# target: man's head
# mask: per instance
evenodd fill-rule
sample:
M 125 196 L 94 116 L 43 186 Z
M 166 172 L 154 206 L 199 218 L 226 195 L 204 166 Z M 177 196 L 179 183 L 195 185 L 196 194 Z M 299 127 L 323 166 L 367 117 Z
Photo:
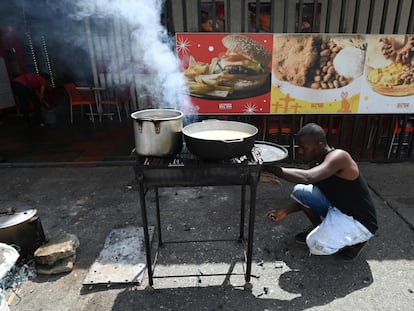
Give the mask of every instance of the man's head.
M 299 147 L 298 150 L 298 155 L 302 157 L 305 161 L 310 162 L 319 160 L 326 152 L 327 147 L 328 147 L 325 133 L 323 129 L 318 125 L 314 123 L 309 123 L 302 127 L 297 134 L 297 143 Z

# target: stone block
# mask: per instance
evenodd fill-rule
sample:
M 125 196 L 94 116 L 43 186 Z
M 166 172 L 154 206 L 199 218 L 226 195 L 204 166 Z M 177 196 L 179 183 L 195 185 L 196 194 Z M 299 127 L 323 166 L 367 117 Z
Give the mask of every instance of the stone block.
M 76 254 L 76 249 L 79 245 L 79 240 L 75 235 L 67 233 L 62 233 L 51 239 L 45 244 L 41 246 L 36 250 L 34 254 L 36 263 L 46 265 L 52 265 L 58 261 L 62 259 L 67 258 L 72 256 Z
M 71 272 L 74 266 L 74 264 L 76 256 L 75 255 L 56 261 L 54 264 L 50 265 L 36 265 L 36 269 L 38 274 L 49 275 L 59 274 L 62 273 Z

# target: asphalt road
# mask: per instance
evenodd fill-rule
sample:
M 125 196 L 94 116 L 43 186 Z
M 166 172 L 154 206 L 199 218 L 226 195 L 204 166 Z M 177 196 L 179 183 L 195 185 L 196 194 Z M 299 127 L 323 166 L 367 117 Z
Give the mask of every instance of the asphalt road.
M 36 208 L 47 236 L 53 236 L 62 231 L 76 234 L 80 241 L 74 270 L 70 273 L 53 276 L 37 276 L 23 282 L 11 306 L 11 310 L 200 310 L 411 310 L 414 303 L 414 235 L 411 221 L 414 187 L 411 181 L 414 171 L 414 163 L 384 164 L 361 163 L 361 168 L 373 192 L 380 228 L 368 247 L 354 263 L 344 263 L 336 256 L 309 256 L 306 247 L 295 244 L 293 236 L 310 225 L 303 214 L 292 215 L 279 224 L 273 224 L 262 216 L 268 209 L 281 207 L 290 201 L 289 194 L 292 184 L 283 181 L 281 185 L 260 184 L 258 189 L 252 269 L 252 291 L 243 290 L 244 283 L 242 258 L 244 246 L 233 241 L 223 242 L 169 244 L 162 248 L 155 271 L 157 275 L 197 274 L 193 277 L 158 278 L 154 280 L 154 291 L 145 290 L 147 281 L 145 276 L 142 285 L 83 286 L 82 283 L 90 267 L 99 254 L 110 230 L 131 225 L 141 226 L 137 188 L 131 167 L 69 168 L 5 168 L 0 170 L 0 203 L 3 207 L 18 208 Z M 203 187 L 199 188 L 167 188 L 160 192 L 163 237 L 168 240 L 188 240 L 233 238 L 238 236 L 240 187 Z M 154 193 L 148 191 L 150 225 L 155 225 Z M 209 273 L 230 273 L 235 275 L 204 276 Z

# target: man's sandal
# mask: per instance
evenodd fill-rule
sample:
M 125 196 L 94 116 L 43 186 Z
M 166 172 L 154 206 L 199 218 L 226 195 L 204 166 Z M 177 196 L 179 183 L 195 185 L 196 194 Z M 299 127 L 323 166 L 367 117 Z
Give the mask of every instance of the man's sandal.
M 350 246 L 345 247 L 339 251 L 338 250 L 338 254 L 344 261 L 348 262 L 351 262 L 358 258 L 358 257 L 368 244 L 368 240 L 364 242 L 360 243 Z
M 298 233 L 295 237 L 295 242 L 302 245 L 306 245 L 306 239 L 309 234 L 314 228 L 312 228 L 300 233 Z

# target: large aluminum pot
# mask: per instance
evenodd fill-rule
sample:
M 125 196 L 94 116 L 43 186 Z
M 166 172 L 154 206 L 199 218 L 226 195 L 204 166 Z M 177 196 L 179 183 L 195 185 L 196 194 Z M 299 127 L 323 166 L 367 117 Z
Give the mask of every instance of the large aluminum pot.
M 233 121 L 223 121 L 214 119 L 210 119 L 199 122 L 190 124 L 184 127 L 183 132 L 187 148 L 194 154 L 203 159 L 210 160 L 223 160 L 250 154 L 253 147 L 258 130 L 255 126 L 245 123 Z
M 137 111 L 131 114 L 134 121 L 134 133 L 136 154 L 143 156 L 151 156 L 164 157 L 174 155 L 180 152 L 182 148 L 182 122 L 183 114 L 181 111 L 170 109 L 149 109 L 145 110 Z

